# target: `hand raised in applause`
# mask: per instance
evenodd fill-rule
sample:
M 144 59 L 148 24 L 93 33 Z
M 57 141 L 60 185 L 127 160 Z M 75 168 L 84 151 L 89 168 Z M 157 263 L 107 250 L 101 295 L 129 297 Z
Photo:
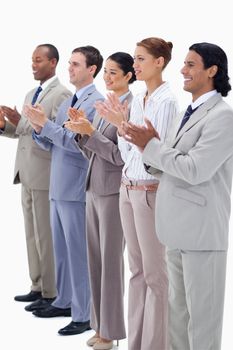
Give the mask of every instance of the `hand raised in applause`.
M 5 115 L 4 110 L 3 112 L 1 105 L 0 107 L 0 129 L 4 129 L 5 127 L 6 120 L 5 119 Z
M 79 121 L 80 118 L 84 118 L 88 119 L 87 118 L 84 111 L 83 110 L 70 107 L 71 108 L 69 108 L 67 113 L 70 120 L 70 121 L 75 122 Z
M 70 120 L 64 123 L 64 127 L 73 132 L 77 134 L 85 135 L 89 135 L 89 136 L 93 133 L 95 129 L 91 123 L 87 118 L 84 111 L 82 110 L 78 110 L 74 108 L 69 108 L 68 113 Z
M 155 137 L 155 138 L 160 139 L 159 135 L 157 131 L 153 126 L 150 121 L 146 118 L 145 119 L 145 125 L 136 125 L 131 122 L 122 122 L 122 128 L 124 132 L 124 136 L 123 137 L 129 142 L 134 144 L 139 147 L 140 150 L 143 150 L 147 144 L 151 139 Z
M 1 106 L 1 110 L 3 111 L 4 115 L 12 125 L 17 126 L 19 121 L 21 117 L 20 113 L 17 110 L 15 106 L 13 110 L 12 108 L 5 106 Z
M 122 132 L 121 127 L 121 123 L 128 120 L 128 104 L 126 100 L 123 104 L 119 101 L 119 99 L 115 93 L 110 93 L 107 95 L 107 99 L 103 102 L 104 101 L 98 101 L 95 103 L 95 107 L 99 115 L 104 119 L 118 128 L 118 132 L 121 134 Z
M 45 123 L 47 122 L 48 118 L 47 118 L 43 108 L 41 105 L 37 104 L 38 105 L 24 105 L 23 110 L 24 114 L 30 123 L 34 130 L 38 133 L 40 133 Z

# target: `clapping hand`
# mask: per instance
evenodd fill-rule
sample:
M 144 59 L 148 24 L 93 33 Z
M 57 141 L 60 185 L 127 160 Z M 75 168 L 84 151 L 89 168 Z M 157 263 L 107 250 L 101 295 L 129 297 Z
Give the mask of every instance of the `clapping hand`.
M 23 112 L 26 117 L 35 131 L 38 133 L 40 133 L 42 128 L 48 119 L 45 114 L 43 107 L 40 105 L 24 105 L 23 110 Z
M 83 110 L 70 107 L 71 108 L 69 108 L 67 113 L 70 120 L 71 121 L 75 122 L 79 121 L 80 118 L 85 119 L 87 119 L 85 112 Z
M 89 136 L 93 133 L 95 129 L 91 123 L 87 118 L 85 112 L 82 110 L 78 110 L 74 108 L 69 108 L 68 113 L 70 120 L 64 123 L 64 127 L 73 132 L 78 134 L 85 135 L 89 135 Z
M 5 114 L 1 106 L 0 108 L 0 129 L 4 129 L 5 127 L 5 122 L 6 124 L 5 118 Z
M 122 105 L 119 99 L 116 94 L 110 92 L 107 96 L 107 100 L 103 101 L 98 101 L 95 103 L 95 107 L 99 115 L 110 123 L 114 125 L 118 128 L 120 128 L 123 121 L 127 121 L 128 119 L 128 104 L 126 100 Z
M 13 110 L 12 108 L 5 106 L 1 106 L 1 109 L 5 120 L 5 116 L 11 124 L 15 126 L 17 126 L 19 121 L 21 117 L 20 113 L 18 112 L 16 107 L 15 106 Z M 4 125 L 5 127 L 5 124 Z
M 140 150 L 143 150 L 147 144 L 151 139 L 155 137 L 155 138 L 160 139 L 159 135 L 157 131 L 153 126 L 150 121 L 146 118 L 145 119 L 145 125 L 136 125 L 131 122 L 122 122 L 122 128 L 124 133 L 123 137 L 129 142 L 134 144 L 139 147 Z

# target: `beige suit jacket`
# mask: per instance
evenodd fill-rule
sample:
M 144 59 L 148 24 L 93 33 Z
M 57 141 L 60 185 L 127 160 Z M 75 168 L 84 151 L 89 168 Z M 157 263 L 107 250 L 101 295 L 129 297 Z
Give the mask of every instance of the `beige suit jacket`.
M 215 94 L 196 110 L 177 136 L 176 134 L 180 124 L 180 119 L 173 130 L 173 134 L 165 144 L 154 138 L 147 145 L 143 153 L 143 162 L 150 166 L 149 172 L 156 175 L 157 171 L 162 171 L 156 202 L 156 231 L 161 242 L 172 249 L 197 250 L 226 250 L 228 246 L 228 234 L 231 203 L 231 191 L 233 167 L 233 110 L 223 100 L 220 94 Z
M 13 184 L 21 183 L 28 188 L 35 190 L 49 190 L 50 166 L 50 162 L 51 160 L 50 153 L 40 148 L 32 138 L 32 132 L 33 130 L 28 121 L 22 113 L 21 118 L 16 129 L 12 124 L 7 122 L 5 129 L 2 135 L 9 137 L 18 138 L 18 144 L 15 162 L 14 177 Z M 37 101 L 44 109 L 46 114 L 49 119 L 54 120 L 56 116 L 58 108 L 64 100 L 73 94 L 64 86 L 60 83 L 58 78 L 55 78 L 48 86 L 45 90 L 41 92 Z M 30 104 L 36 89 L 33 89 L 26 95 L 24 104 Z

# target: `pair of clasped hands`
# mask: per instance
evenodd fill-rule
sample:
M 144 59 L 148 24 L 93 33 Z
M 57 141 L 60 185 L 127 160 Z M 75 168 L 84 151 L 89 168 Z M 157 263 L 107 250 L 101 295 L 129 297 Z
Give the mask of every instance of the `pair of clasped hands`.
M 124 123 L 127 123 L 128 119 L 128 107 L 127 102 L 121 104 L 116 94 L 112 93 L 108 93 L 106 101 L 96 101 L 94 106 L 100 118 L 104 119 L 108 122 L 116 126 L 120 135 L 125 135 L 124 128 Z M 68 111 L 69 120 L 63 124 L 65 127 L 73 132 L 83 135 L 85 134 L 90 136 L 96 130 L 92 123 L 88 120 L 86 116 L 84 111 L 75 109 L 70 107 Z
M 158 133 L 154 128 L 150 121 L 144 117 L 145 125 L 136 125 L 129 121 L 128 120 L 128 105 L 126 100 L 122 105 L 115 93 L 108 93 L 106 101 L 96 101 L 95 105 L 94 105 L 99 116 L 108 122 L 117 127 L 119 136 L 122 136 L 125 140 L 138 146 L 140 150 L 143 150 L 151 138 L 155 137 L 159 139 Z M 87 118 L 83 110 L 79 110 L 70 107 L 67 113 L 69 119 L 64 123 L 64 127 L 75 133 L 83 135 L 91 135 L 96 130 L 92 123 Z M 29 105 L 24 105 L 24 113 L 37 133 L 40 133 L 41 129 L 48 119 L 45 114 L 42 107 L 38 105 L 33 106 Z

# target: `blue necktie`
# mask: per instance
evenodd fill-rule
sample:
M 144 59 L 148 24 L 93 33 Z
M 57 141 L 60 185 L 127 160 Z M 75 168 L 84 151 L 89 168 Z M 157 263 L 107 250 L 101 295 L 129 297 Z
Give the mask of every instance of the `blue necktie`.
M 76 95 L 76 93 L 75 93 L 72 99 L 71 106 L 72 108 L 74 106 L 78 99 Z
M 39 86 L 36 91 L 32 99 L 32 100 L 31 104 L 34 105 L 37 100 L 38 97 L 41 91 L 42 91 L 42 87 L 40 86 Z
M 189 105 L 184 115 L 179 128 L 177 134 L 178 136 L 178 134 L 183 127 L 187 122 L 189 119 L 191 115 L 198 107 L 197 107 L 194 109 L 192 109 L 191 105 Z

